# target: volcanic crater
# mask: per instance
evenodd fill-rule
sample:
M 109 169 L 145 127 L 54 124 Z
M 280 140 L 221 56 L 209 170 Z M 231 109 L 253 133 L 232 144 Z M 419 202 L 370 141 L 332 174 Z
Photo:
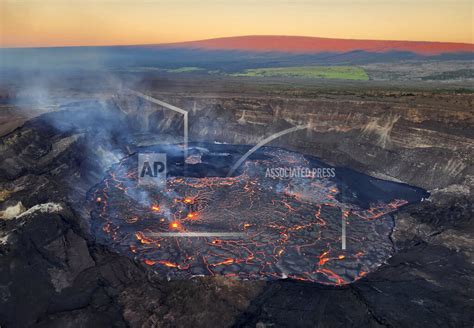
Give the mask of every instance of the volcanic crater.
M 190 139 L 209 142 L 190 145 L 188 161 L 184 162 L 180 143 L 182 126 L 151 111 L 141 101 L 128 99 L 128 107 L 111 98 L 103 101 L 75 101 L 61 106 L 61 110 L 35 118 L 0 139 L 0 181 L 3 219 L 1 223 L 1 280 L 0 315 L 7 326 L 32 326 L 82 324 L 110 326 L 118 322 L 123 326 L 168 325 L 170 316 L 179 320 L 178 326 L 187 326 L 198 317 L 200 328 L 215 325 L 255 326 L 260 322 L 310 326 L 318 320 L 332 326 L 343 326 L 386 323 L 392 326 L 425 326 L 437 312 L 439 326 L 460 325 L 472 321 L 465 305 L 470 301 L 470 241 L 472 202 L 463 192 L 471 178 L 469 129 L 461 110 L 448 114 L 429 102 L 412 121 L 396 122 L 384 148 L 367 129 L 382 112 L 401 110 L 400 102 L 357 102 L 340 104 L 341 100 L 305 101 L 287 111 L 279 110 L 281 100 L 247 99 L 222 99 L 222 106 L 213 106 L 214 99 L 167 99 L 182 108 L 197 108 L 190 126 Z M 253 154 L 234 175 L 227 177 L 230 168 L 251 146 L 234 144 L 255 144 L 263 136 L 288 127 L 263 105 L 271 102 L 276 114 L 299 124 L 321 101 L 328 106 L 317 114 L 331 120 L 338 129 L 326 129 L 329 124 L 285 138 Z M 137 187 L 137 155 L 144 152 L 167 153 L 168 185 L 165 190 Z M 292 166 L 325 167 L 329 166 L 308 154 L 317 155 L 337 167 L 334 179 L 273 179 L 264 176 L 268 167 Z M 381 177 L 393 177 L 430 190 L 430 199 L 410 207 L 400 204 L 416 202 L 426 195 L 423 190 L 358 173 L 345 167 Z M 157 233 L 218 233 L 211 237 L 161 236 Z M 430 115 L 438 120 L 422 124 L 441 132 L 428 132 L 416 126 Z M 453 158 L 459 158 L 460 166 L 443 173 L 443 162 L 456 163 Z M 342 220 L 346 220 L 347 248 L 342 250 Z M 429 140 L 435 147 L 426 150 L 425 143 L 414 144 L 413 140 Z M 8 218 L 11 208 L 21 210 L 23 214 Z M 453 100 L 465 104 L 470 97 L 459 95 Z M 262 121 L 247 120 L 253 111 Z M 236 121 L 244 107 L 246 120 Z M 187 279 L 197 275 L 216 276 Z M 238 237 L 222 236 L 234 232 Z M 443 138 L 449 132 L 453 139 Z
M 232 165 L 249 150 L 250 146 L 225 144 L 199 143 L 189 147 L 187 160 L 183 161 L 183 147 L 179 145 L 156 146 L 141 148 L 137 152 L 167 154 L 168 175 L 165 188 L 138 185 L 138 153 L 126 157 L 110 169 L 103 181 L 89 192 L 89 199 L 94 209 L 91 216 L 93 230 L 99 241 L 118 252 L 143 262 L 162 275 L 172 279 L 208 275 L 220 275 L 245 279 L 273 279 L 290 278 L 328 284 L 349 284 L 380 266 L 394 252 L 390 237 L 394 224 L 392 215 L 400 206 L 419 201 L 427 194 L 421 189 L 378 179 L 344 168 L 334 168 L 335 176 L 326 178 L 306 176 L 281 177 L 267 176 L 270 168 L 294 167 L 319 169 L 329 167 L 316 158 L 280 148 L 262 147 L 247 160 L 233 176 L 226 175 Z

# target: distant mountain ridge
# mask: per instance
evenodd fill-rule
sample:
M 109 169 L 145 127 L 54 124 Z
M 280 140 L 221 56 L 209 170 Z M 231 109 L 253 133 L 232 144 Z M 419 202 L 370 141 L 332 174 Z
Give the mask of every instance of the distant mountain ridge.
M 150 45 L 136 45 L 81 47 L 35 48 L 0 48 L 0 71 L 7 69 L 35 69 L 49 70 L 117 68 L 124 69 L 150 67 L 165 69 L 193 69 L 198 68 L 205 71 L 217 71 L 229 73 L 237 73 L 247 69 L 259 68 L 325 65 L 361 65 L 377 63 L 399 63 L 409 61 L 474 61 L 474 44 L 435 42 L 355 40 L 289 36 L 243 36 L 196 41 Z
M 257 35 L 255 36 L 243 36 L 219 38 L 195 41 L 163 44 L 154 45 L 157 47 L 164 48 L 181 48 L 206 50 L 234 50 L 254 52 L 271 52 L 302 53 L 306 54 L 328 52 L 335 53 L 343 53 L 355 51 L 360 51 L 382 53 L 397 51 L 398 52 L 410 52 L 422 55 L 432 56 L 447 53 L 455 53 L 474 52 L 474 44 L 466 43 L 435 42 L 423 41 L 397 41 L 342 39 L 295 36 L 273 36 Z

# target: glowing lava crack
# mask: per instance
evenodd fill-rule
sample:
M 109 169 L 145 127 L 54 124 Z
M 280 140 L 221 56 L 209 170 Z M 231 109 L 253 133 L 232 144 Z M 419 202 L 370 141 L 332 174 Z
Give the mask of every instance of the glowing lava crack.
M 173 172 L 173 155 L 168 154 L 169 173 L 165 190 L 137 187 L 137 156 L 130 156 L 111 169 L 101 184 L 95 187 L 89 195 L 95 209 L 92 213 L 92 226 L 98 240 L 119 252 L 135 257 L 169 278 L 187 278 L 198 275 L 221 275 L 252 279 L 293 278 L 329 284 L 344 284 L 352 282 L 381 265 L 392 253 L 390 235 L 394 225 L 393 218 L 388 214 L 410 201 L 417 201 L 421 198 L 416 190 L 407 186 L 379 180 L 357 173 L 351 173 L 370 182 L 373 193 L 385 193 L 382 197 L 371 199 L 370 206 L 364 209 L 356 200 L 362 199 L 363 191 L 358 194 L 357 185 L 343 182 L 348 173 L 330 179 L 310 178 L 273 178 L 264 176 L 268 167 L 322 167 L 324 163 L 295 152 L 274 148 L 264 148 L 245 162 L 238 175 L 231 177 L 216 173 L 223 167 L 227 170 L 247 148 L 241 146 L 223 145 L 201 145 L 190 149 L 192 160 L 187 166 L 188 172 L 202 172 L 198 174 L 188 174 Z M 341 223 L 346 221 L 347 249 L 341 250 Z M 397 197 L 405 192 L 409 201 Z M 396 189 L 393 198 L 386 194 Z M 349 193 L 353 199 L 344 196 Z

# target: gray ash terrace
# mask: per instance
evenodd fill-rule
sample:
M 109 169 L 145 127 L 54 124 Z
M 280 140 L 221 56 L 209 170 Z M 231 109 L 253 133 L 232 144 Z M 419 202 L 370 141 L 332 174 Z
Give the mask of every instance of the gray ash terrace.
M 137 153 L 125 158 L 111 169 L 103 181 L 91 190 L 88 197 L 95 208 L 91 215 L 93 232 L 99 241 L 118 252 L 134 258 L 150 266 L 161 275 L 173 279 L 189 278 L 202 275 L 220 275 L 245 279 L 274 279 L 289 278 L 328 284 L 343 285 L 357 280 L 381 265 L 393 254 L 391 235 L 394 224 L 392 214 L 405 204 L 417 202 L 428 195 L 422 189 L 377 179 L 345 168 L 335 168 L 335 177 L 321 179 L 304 177 L 274 178 L 266 176 L 267 169 L 273 167 L 301 167 L 322 168 L 327 166 L 316 158 L 279 148 L 263 147 L 249 158 L 233 176 L 226 177 L 228 170 L 251 146 L 202 143 L 190 145 L 188 162 L 185 166 L 182 155 L 183 149 L 180 145 L 155 146 L 138 149 L 139 152 L 151 152 L 168 153 L 168 174 L 166 190 L 138 186 Z M 347 247 L 341 247 L 343 223 L 347 234 Z

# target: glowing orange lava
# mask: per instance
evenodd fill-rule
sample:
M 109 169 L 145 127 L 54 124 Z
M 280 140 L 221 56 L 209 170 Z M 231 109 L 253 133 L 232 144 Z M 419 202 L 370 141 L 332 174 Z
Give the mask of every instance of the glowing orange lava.
M 175 221 L 170 223 L 170 228 L 174 230 L 180 230 L 182 226 L 181 225 L 179 222 Z
M 146 264 L 150 266 L 154 265 L 154 264 L 158 262 L 150 260 L 149 259 L 145 259 L 144 262 Z
M 220 262 L 212 264 L 214 266 L 225 265 L 229 265 L 234 263 L 236 261 L 232 258 L 227 258 L 229 259 L 226 259 Z
M 356 203 L 340 201 L 335 195 L 341 191 L 333 180 L 276 180 L 263 178 L 263 168 L 276 163 L 307 164 L 300 155 L 281 150 L 266 150 L 262 159 L 248 162 L 239 176 L 231 177 L 170 177 L 167 181 L 167 190 L 145 189 L 151 202 L 137 201 L 135 196 L 137 176 L 135 158 L 130 158 L 124 162 L 101 183 L 90 197 L 95 209 L 92 215 L 98 236 L 109 245 L 121 251 L 126 248 L 127 253 L 166 277 L 185 278 L 203 275 L 237 277 L 244 279 L 276 279 L 287 278 L 336 285 L 351 283 L 378 267 L 380 260 L 391 254 L 393 245 L 387 237 L 394 227 L 394 219 L 389 215 L 408 202 L 395 198 L 388 203 L 382 201 L 372 202 L 363 207 Z M 344 223 L 347 230 L 347 249 L 341 250 L 341 231 Z
M 141 244 L 152 244 L 153 242 L 154 241 L 144 236 L 142 232 L 138 232 L 134 234 L 136 238 Z
M 167 267 L 173 268 L 177 268 L 178 266 L 178 265 L 169 261 L 158 261 L 157 263 L 161 264 Z

